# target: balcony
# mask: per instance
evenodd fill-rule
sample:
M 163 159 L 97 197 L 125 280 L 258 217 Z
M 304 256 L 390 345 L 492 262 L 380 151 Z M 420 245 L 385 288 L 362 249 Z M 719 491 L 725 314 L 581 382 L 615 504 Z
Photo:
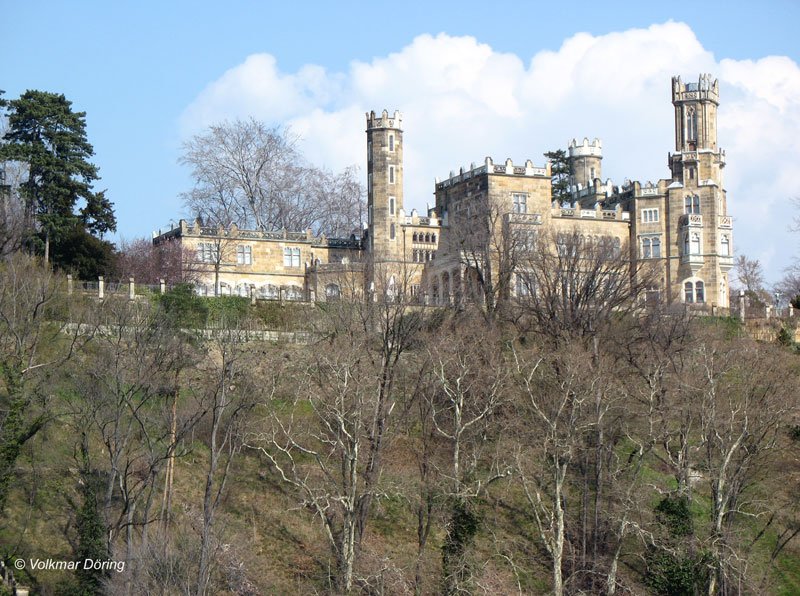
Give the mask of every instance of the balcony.
M 719 265 L 721 272 L 725 273 L 729 271 L 733 268 L 734 264 L 733 256 L 720 256 L 718 259 Z
M 680 216 L 679 223 L 679 227 L 688 227 L 693 228 L 698 227 L 702 227 L 702 215 L 698 214 L 685 214 Z

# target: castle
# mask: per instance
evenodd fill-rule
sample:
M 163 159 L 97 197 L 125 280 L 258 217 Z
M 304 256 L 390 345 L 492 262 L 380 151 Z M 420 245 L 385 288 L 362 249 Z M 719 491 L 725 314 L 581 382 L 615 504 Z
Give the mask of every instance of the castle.
M 722 183 L 725 154 L 717 145 L 718 80 L 702 74 L 696 83 L 683 83 L 679 76 L 672 79 L 676 149 L 667 156 L 671 177 L 654 183 L 627 182 L 619 187 L 602 178 L 602 141 L 572 141 L 567 151 L 570 170 L 569 200 L 553 201 L 550 163 L 540 168 L 531 163 L 495 162 L 491 159 L 435 183 L 435 206 L 424 216 L 404 210 L 403 181 L 403 134 L 401 113 L 367 113 L 367 218 L 365 234 L 344 239 L 327 238 L 307 232 L 239 230 L 235 227 L 207 227 L 182 220 L 178 226 L 154 233 L 154 242 L 180 241 L 200 294 L 225 294 L 301 300 L 332 300 L 343 294 L 343 273 L 366 291 L 406 292 L 423 304 L 448 304 L 480 293 L 487 268 L 502 268 L 502 248 L 509 238 L 532 239 L 548 231 L 556 241 L 570 233 L 578 236 L 589 245 L 605 245 L 622 255 L 628 249 L 633 260 L 646 260 L 659 270 L 660 282 L 652 290 L 663 302 L 729 307 L 728 271 L 732 268 L 732 224 Z M 484 240 L 482 258 L 475 258 L 476 238 L 488 230 L 503 240 L 490 249 Z M 508 296 L 524 293 L 519 272 L 508 271 Z M 377 280 L 379 270 L 387 275 Z

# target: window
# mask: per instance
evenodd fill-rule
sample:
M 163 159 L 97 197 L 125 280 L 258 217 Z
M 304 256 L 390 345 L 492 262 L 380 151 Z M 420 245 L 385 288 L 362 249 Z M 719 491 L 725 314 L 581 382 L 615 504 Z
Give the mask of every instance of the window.
M 595 177 L 595 169 L 593 166 L 590 170 L 590 180 L 593 181 L 594 181 Z
M 203 263 L 216 263 L 219 259 L 219 253 L 217 245 L 213 243 L 199 243 L 197 250 L 197 260 Z
M 329 300 L 337 300 L 340 296 L 340 286 L 334 283 L 329 283 L 331 284 L 326 285 L 325 291 L 326 299 Z
M 431 235 L 431 242 L 436 242 L 436 235 L 435 233 Z
M 284 267 L 300 267 L 300 248 L 292 248 L 286 247 L 284 250 Z
M 700 199 L 698 195 L 687 195 L 685 198 L 684 212 L 687 214 L 700 214 Z
M 372 160 L 372 140 L 368 141 L 368 162 L 371 162 Z
M 693 108 L 689 108 L 687 116 L 687 141 L 697 141 L 697 116 L 695 111 Z
M 368 192 L 371 193 L 372 191 L 372 172 L 368 173 Z
M 237 264 L 242 265 L 252 265 L 252 247 L 245 245 L 238 245 L 237 248 Z
M 394 223 L 393 222 L 390 226 L 390 238 L 391 240 L 395 240 L 396 236 L 396 227 Z
M 390 134 L 388 138 L 389 144 L 389 150 L 390 152 L 394 152 L 394 135 L 392 134 Z
M 684 284 L 684 303 L 696 303 L 701 304 L 705 302 L 705 293 L 704 282 L 701 280 L 692 281 L 688 279 Z
M 394 185 L 395 181 L 395 166 L 389 166 L 389 183 Z
M 395 197 L 390 197 L 389 200 L 389 207 L 390 215 L 395 215 Z
M 412 235 L 412 241 L 414 242 L 418 242 L 418 237 L 416 232 L 415 231 Z
M 642 223 L 653 223 L 659 221 L 659 208 L 649 208 L 647 209 L 642 209 L 641 215 L 641 219 Z
M 527 195 L 524 193 L 512 193 L 513 211 L 515 213 L 527 213 Z
M 515 277 L 516 277 L 516 295 L 520 297 L 530 296 L 530 281 L 527 275 L 519 273 L 517 273 Z
M 661 248 L 660 237 L 654 236 L 651 236 L 642 238 L 642 259 L 657 258 L 661 258 Z
M 721 256 L 730 256 L 730 241 L 729 236 L 725 235 L 721 236 L 720 250 Z

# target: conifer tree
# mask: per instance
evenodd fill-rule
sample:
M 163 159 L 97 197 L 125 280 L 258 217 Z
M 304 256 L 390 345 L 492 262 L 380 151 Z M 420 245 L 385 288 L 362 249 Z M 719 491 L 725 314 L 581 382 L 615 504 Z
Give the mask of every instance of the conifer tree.
M 46 263 L 50 256 L 50 244 L 77 226 L 101 237 L 105 232 L 116 230 L 116 221 L 111 203 L 102 192 L 96 194 L 92 189 L 93 182 L 99 179 L 97 167 L 89 161 L 95 152 L 86 135 L 85 112 L 74 112 L 70 101 L 62 94 L 29 90 L 15 100 L 8 101 L 8 131 L 4 137 L 6 143 L 0 146 L 0 159 L 25 163 L 28 168 L 28 180 L 22 184 L 21 191 L 26 201 L 29 227 L 37 231 L 44 243 L 43 252 Z
M 569 187 L 569 179 L 570 171 L 568 157 L 565 150 L 559 149 L 560 150 L 549 151 L 543 154 L 551 163 L 552 189 L 552 200 L 557 200 L 559 203 L 570 198 Z

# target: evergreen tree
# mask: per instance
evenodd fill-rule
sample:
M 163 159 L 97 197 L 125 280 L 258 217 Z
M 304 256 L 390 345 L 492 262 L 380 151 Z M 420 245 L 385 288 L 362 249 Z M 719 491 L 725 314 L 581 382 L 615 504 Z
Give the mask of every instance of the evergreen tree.
M 0 159 L 16 161 L 28 164 L 28 178 L 21 189 L 27 205 L 28 226 L 34 227 L 43 242 L 42 249 L 46 263 L 50 256 L 50 244 L 72 230 L 78 222 L 90 233 L 100 235 L 117 228 L 112 205 L 103 192 L 95 193 L 92 189 L 92 183 L 99 179 L 97 167 L 89 161 L 95 152 L 86 137 L 85 112 L 73 112 L 71 102 L 62 94 L 28 90 L 17 99 L 9 101 L 8 131 L 3 139 L 7 142 L 0 147 Z
M 108 561 L 109 554 L 106 539 L 106 529 L 97 502 L 97 477 L 91 467 L 89 459 L 88 440 L 86 434 L 82 432 L 81 449 L 82 460 L 81 483 L 81 491 L 83 502 L 77 516 L 78 542 L 76 556 L 79 563 L 77 572 L 79 587 L 78 593 L 83 596 L 87 596 L 104 593 L 103 583 L 108 574 L 107 571 L 91 568 L 86 569 L 84 564 L 85 560 L 98 561 Z
M 560 149 L 553 151 L 549 151 L 543 154 L 551 163 L 552 189 L 552 200 L 556 200 L 560 203 L 571 198 L 569 187 L 570 168 L 566 150 Z

